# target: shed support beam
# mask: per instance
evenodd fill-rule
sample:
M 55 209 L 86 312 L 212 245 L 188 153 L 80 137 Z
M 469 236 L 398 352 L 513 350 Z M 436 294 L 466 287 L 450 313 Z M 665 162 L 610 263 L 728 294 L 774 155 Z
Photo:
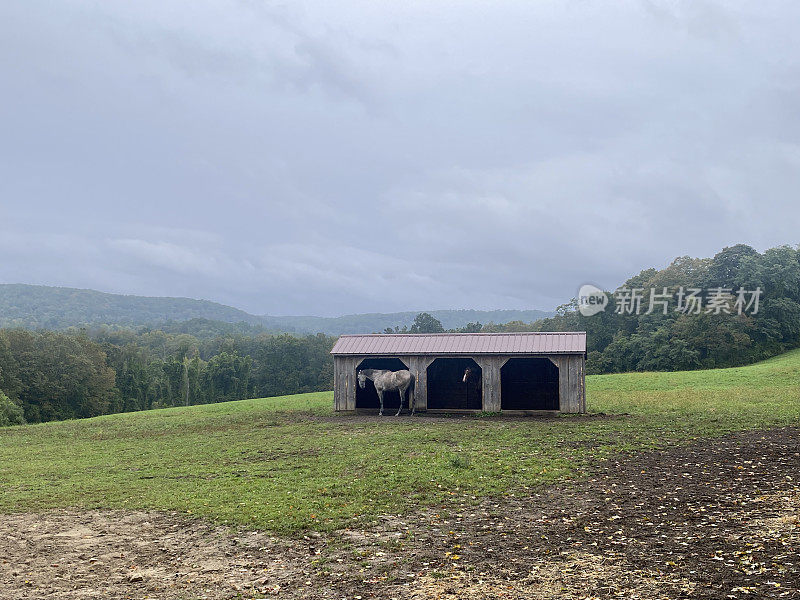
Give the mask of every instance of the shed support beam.
M 428 406 L 427 402 L 428 398 L 428 386 L 427 369 L 433 361 L 434 357 L 420 356 L 404 357 L 408 365 L 409 370 L 415 378 L 415 389 L 416 409 L 422 411 L 426 411 Z
M 481 367 L 482 373 L 482 384 L 483 396 L 482 400 L 483 408 L 482 410 L 486 412 L 499 412 L 501 409 L 501 377 L 500 370 L 507 358 L 498 356 L 472 356 L 473 360 Z

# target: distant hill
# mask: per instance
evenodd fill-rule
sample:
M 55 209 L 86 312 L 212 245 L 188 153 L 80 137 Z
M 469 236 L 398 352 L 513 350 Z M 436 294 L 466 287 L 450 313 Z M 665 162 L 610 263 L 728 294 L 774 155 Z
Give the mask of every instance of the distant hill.
M 381 332 L 388 327 L 410 325 L 419 311 L 346 315 L 337 317 L 293 316 L 259 316 L 225 305 L 209 301 L 188 298 L 150 297 L 104 293 L 92 290 L 19 284 L 0 284 L 0 327 L 21 327 L 29 329 L 62 329 L 73 326 L 114 325 L 129 326 L 152 326 L 163 325 L 172 330 L 192 331 L 197 328 L 210 331 L 237 331 L 241 332 L 278 331 L 301 334 L 322 332 L 328 334 Z M 471 322 L 502 323 L 518 320 L 529 322 L 552 316 L 552 312 L 533 310 L 502 310 L 488 311 L 466 310 L 434 310 L 429 312 L 443 323 L 445 328 L 459 328 Z M 234 329 L 220 324 L 247 324 Z M 190 321 L 188 328 L 179 324 Z
M 184 298 L 150 297 L 110 294 L 92 290 L 20 284 L 0 284 L 0 327 L 13 327 L 59 329 L 79 325 L 113 324 L 134 326 L 160 323 L 171 320 L 180 321 L 201 318 L 231 323 L 244 322 L 251 324 L 260 324 L 259 318 L 238 309 L 209 301 Z

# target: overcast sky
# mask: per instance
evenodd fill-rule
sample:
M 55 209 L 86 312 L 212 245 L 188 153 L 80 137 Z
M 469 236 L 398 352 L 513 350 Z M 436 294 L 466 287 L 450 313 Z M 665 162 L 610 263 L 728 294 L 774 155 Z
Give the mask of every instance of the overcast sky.
M 744 241 L 759 249 L 800 242 L 800 2 L 678 0 L 511 2 L 307 2 L 135 0 L 70 1 L 7 0 L 0 3 L 0 281 L 92 288 L 110 292 L 206 298 L 262 314 L 332 314 L 446 308 L 551 308 L 570 299 L 585 281 L 611 288 L 643 268 L 666 266 L 676 255 L 711 256 L 724 246 Z

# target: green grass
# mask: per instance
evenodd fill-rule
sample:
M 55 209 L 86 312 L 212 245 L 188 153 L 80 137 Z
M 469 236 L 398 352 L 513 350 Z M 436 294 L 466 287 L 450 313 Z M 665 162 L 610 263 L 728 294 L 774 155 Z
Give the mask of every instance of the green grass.
M 582 475 L 591 458 L 724 434 L 736 430 L 800 424 L 800 350 L 756 365 L 741 368 L 675 373 L 641 373 L 594 376 L 587 378 L 589 415 L 543 419 L 478 417 L 444 419 L 393 417 L 363 419 L 332 413 L 332 393 L 327 392 L 108 416 L 91 419 L 0 429 L 0 511 L 23 511 L 62 507 L 154 509 L 176 510 L 224 522 L 288 532 L 309 528 L 328 529 L 427 507 L 444 513 L 489 496 L 523 492 L 533 486 Z

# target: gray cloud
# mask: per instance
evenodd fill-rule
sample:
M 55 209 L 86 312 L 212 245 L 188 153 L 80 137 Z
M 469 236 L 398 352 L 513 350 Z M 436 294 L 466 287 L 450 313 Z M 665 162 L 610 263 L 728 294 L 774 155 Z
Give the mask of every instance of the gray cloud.
M 744 241 L 760 248 L 797 241 L 800 181 L 799 46 L 794 28 L 800 8 L 789 2 L 635 1 L 603 5 L 588 3 L 294 3 L 282 6 L 258 2 L 31 2 L 0 4 L 0 280 L 65 285 L 128 293 L 195 296 L 227 302 L 254 312 L 327 314 L 447 307 L 548 308 L 568 300 L 585 280 L 612 287 L 633 273 L 684 254 L 709 256 L 725 245 Z

